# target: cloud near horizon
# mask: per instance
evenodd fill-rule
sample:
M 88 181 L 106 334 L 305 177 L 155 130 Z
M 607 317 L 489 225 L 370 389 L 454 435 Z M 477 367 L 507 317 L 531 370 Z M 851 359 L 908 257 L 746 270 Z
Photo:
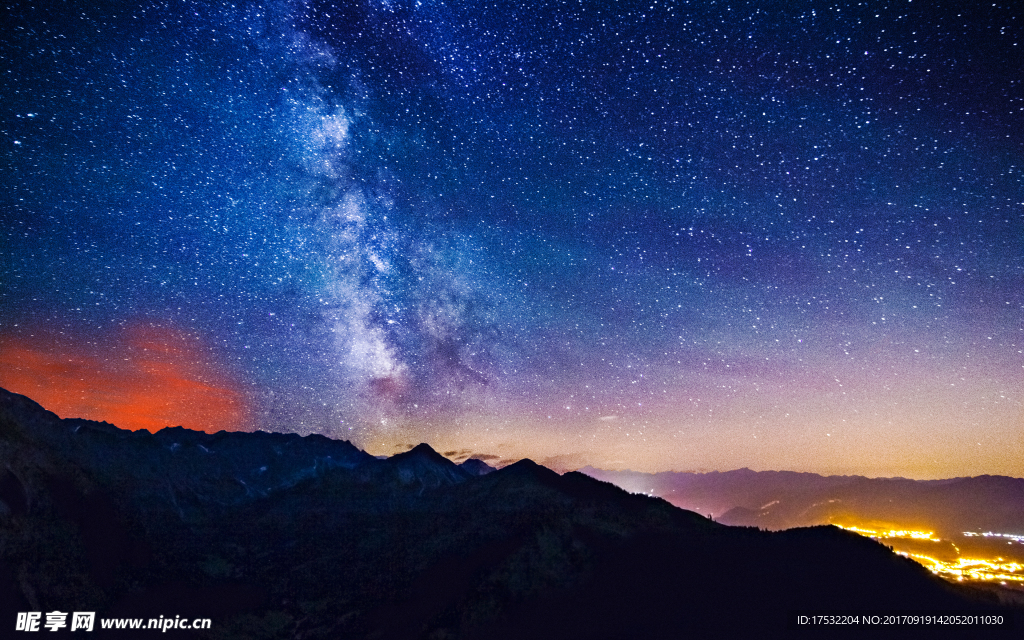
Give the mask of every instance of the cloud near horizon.
M 180 426 L 208 432 L 245 429 L 249 411 L 245 397 L 236 381 L 214 360 L 200 339 L 172 328 L 138 323 L 125 328 L 105 342 L 73 341 L 64 336 L 37 333 L 31 336 L 0 335 L 0 386 L 29 397 L 64 418 L 80 418 L 109 422 L 123 429 L 156 431 L 167 426 Z

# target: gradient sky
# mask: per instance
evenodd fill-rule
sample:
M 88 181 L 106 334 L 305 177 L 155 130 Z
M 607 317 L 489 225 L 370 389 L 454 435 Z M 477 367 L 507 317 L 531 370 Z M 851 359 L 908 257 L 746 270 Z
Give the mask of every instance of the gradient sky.
M 6 4 L 0 46 L 0 181 L 0 386 L 28 395 L 61 415 L 109 421 L 130 428 L 257 429 L 329 434 L 381 455 L 424 441 L 458 459 L 475 453 L 495 462 L 528 457 L 561 470 L 588 465 L 644 471 L 743 468 L 931 478 L 994 473 L 1024 477 L 1024 12 L 1012 3 L 869 2 L 443 2 L 439 1 L 54 3 L 35 1 Z

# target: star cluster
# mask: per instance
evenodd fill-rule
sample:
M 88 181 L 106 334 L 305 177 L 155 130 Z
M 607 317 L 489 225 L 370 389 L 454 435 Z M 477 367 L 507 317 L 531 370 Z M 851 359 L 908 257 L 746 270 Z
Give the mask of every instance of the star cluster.
M 323 433 L 389 454 L 423 440 L 465 456 L 530 457 L 560 469 L 589 465 L 643 470 L 756 468 L 931 477 L 985 473 L 1024 474 L 1024 115 L 1022 14 L 1011 2 L 964 7 L 928 2 L 552 2 L 516 3 L 401 1 L 205 3 L 171 0 L 140 3 L 10 3 L 0 49 L 3 251 L 0 275 L 0 385 L 46 401 L 54 411 L 149 429 L 158 424 Z

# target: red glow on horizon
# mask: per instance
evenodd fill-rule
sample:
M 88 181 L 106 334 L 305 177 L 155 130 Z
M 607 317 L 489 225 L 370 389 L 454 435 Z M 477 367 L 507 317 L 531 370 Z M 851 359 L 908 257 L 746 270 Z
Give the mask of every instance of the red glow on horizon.
M 249 413 L 237 383 L 218 366 L 198 339 L 174 329 L 137 324 L 113 338 L 112 346 L 102 347 L 93 342 L 74 342 L 65 337 L 45 336 L 0 336 L 0 387 L 25 395 L 64 418 L 81 418 L 109 422 L 123 429 L 156 431 L 167 426 L 178 426 L 210 432 L 242 429 Z

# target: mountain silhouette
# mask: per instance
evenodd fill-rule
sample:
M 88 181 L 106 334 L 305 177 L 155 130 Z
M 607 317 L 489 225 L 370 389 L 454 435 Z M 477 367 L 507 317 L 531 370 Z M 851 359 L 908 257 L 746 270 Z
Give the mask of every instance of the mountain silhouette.
M 209 617 L 213 628 L 203 632 L 174 630 L 175 638 L 651 638 L 822 637 L 821 629 L 799 628 L 797 613 L 884 612 L 994 612 L 1013 622 L 1020 612 L 1000 604 L 991 594 L 947 584 L 878 543 L 829 526 L 772 533 L 755 528 L 726 526 L 657 498 L 632 494 L 578 472 L 560 475 L 527 459 L 499 469 L 454 464 L 424 444 L 381 461 L 349 444 L 319 436 L 261 433 L 201 433 L 175 427 L 151 433 L 123 431 L 109 424 L 59 418 L 27 398 L 0 389 L 0 626 L 7 634 L 19 611 L 96 611 L 99 617 Z M 913 637 L 914 628 L 872 628 L 867 638 Z M 978 629 L 930 628 L 921 637 L 968 637 Z M 1007 626 L 985 629 L 986 637 L 1011 637 L 1020 630 Z M 107 631 L 108 637 L 126 637 L 124 631 Z
M 610 471 L 587 467 L 580 470 L 592 477 L 613 483 L 628 489 L 662 497 L 681 507 L 715 515 L 716 520 L 725 524 L 781 529 L 838 522 L 857 523 L 869 522 L 898 523 L 904 527 L 931 530 L 945 536 L 967 531 L 1024 531 L 1024 479 L 996 476 L 919 481 L 902 478 L 868 478 L 860 476 L 821 476 L 816 474 L 779 471 L 754 472 L 748 469 L 706 473 L 668 472 L 652 474 Z
M 476 476 L 485 475 L 496 470 L 496 469 L 480 459 L 470 458 L 461 463 L 459 466 Z
M 422 443 L 410 450 L 393 456 L 384 460 L 383 465 L 396 471 L 400 480 L 404 484 L 413 484 L 422 490 L 429 488 L 435 488 L 457 484 L 469 479 L 473 474 L 468 470 L 456 464 L 435 451 L 428 444 Z

